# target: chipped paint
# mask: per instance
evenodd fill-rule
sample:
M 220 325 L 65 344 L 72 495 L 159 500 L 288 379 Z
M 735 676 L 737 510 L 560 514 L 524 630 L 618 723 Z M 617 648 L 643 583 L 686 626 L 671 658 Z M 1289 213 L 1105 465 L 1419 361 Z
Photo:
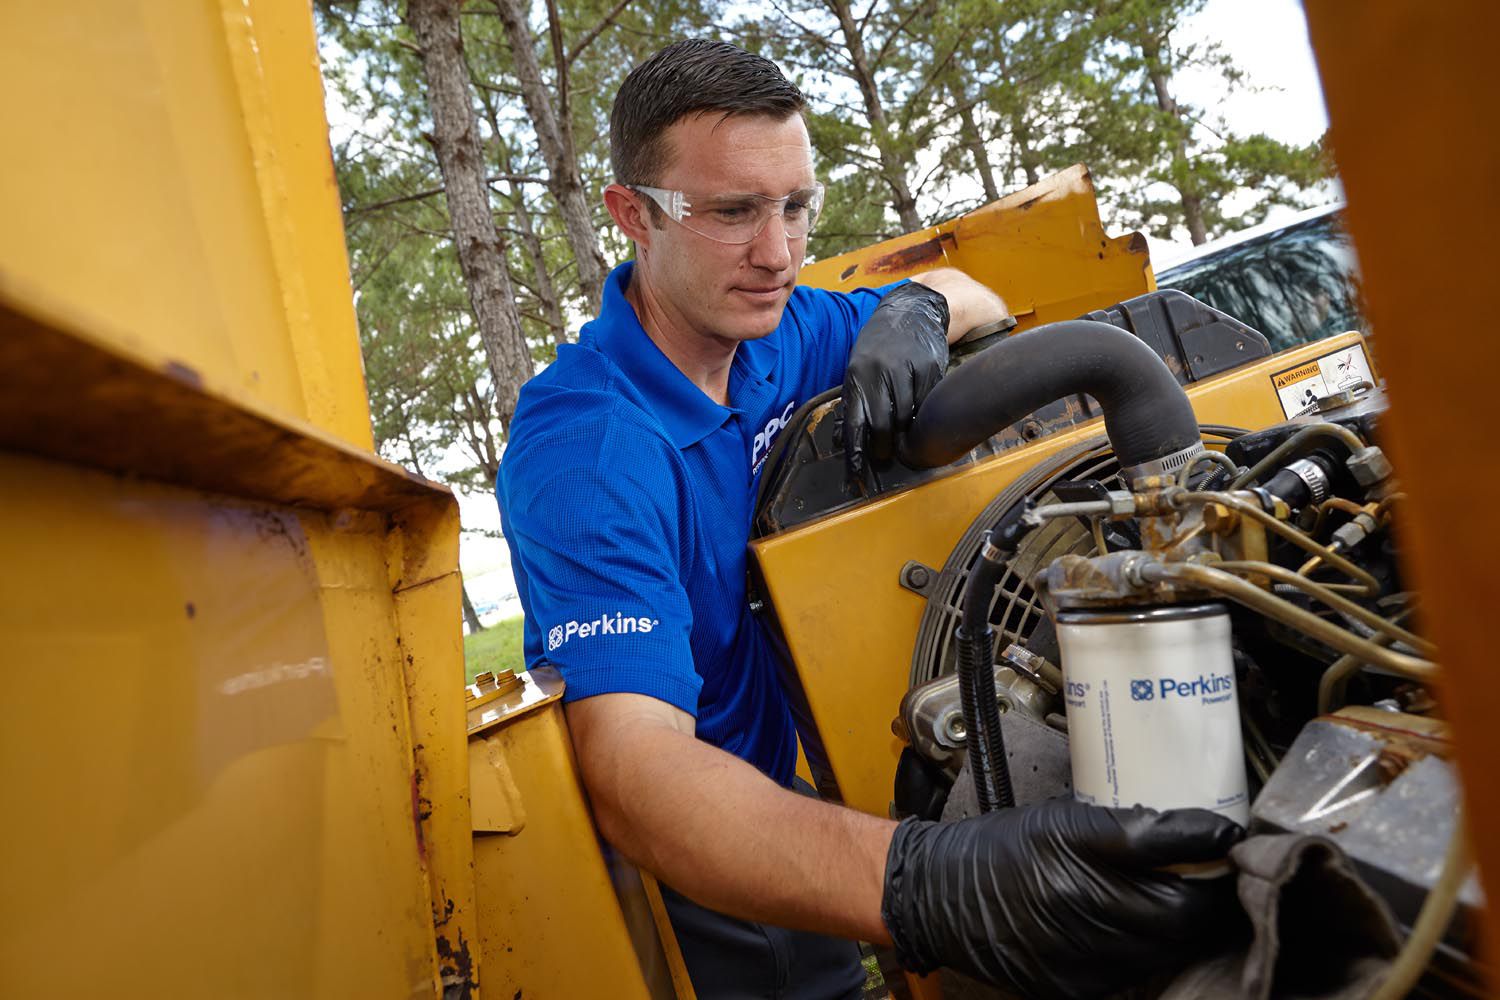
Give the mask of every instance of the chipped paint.
M 473 960 L 467 941 L 461 930 L 458 934 L 456 949 L 446 935 L 440 934 L 436 936 L 436 948 L 441 960 L 440 971 L 443 990 L 443 1000 L 470 1000 L 478 984 L 475 978 Z
M 956 245 L 957 237 L 952 231 L 939 233 L 930 239 L 886 253 L 872 259 L 865 267 L 866 273 L 879 274 L 904 273 L 942 261 L 948 249 L 944 244 Z

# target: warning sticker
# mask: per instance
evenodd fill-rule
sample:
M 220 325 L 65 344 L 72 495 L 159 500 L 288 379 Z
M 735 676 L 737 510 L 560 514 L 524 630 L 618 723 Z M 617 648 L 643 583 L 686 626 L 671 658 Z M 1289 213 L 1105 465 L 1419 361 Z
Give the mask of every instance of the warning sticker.
M 1355 344 L 1286 370 L 1271 375 L 1273 387 L 1277 393 L 1285 416 L 1289 418 L 1315 411 L 1318 399 L 1358 386 L 1362 382 L 1374 383 L 1374 378 L 1363 345 Z

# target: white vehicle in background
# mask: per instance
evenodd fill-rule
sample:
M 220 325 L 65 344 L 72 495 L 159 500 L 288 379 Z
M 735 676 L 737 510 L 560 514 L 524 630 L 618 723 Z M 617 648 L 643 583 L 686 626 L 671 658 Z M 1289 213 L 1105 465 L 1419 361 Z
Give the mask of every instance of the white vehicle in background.
M 1179 289 L 1262 332 L 1276 351 L 1350 330 L 1370 331 L 1360 309 L 1357 267 L 1351 240 L 1341 226 L 1343 203 L 1335 203 L 1221 238 L 1177 255 L 1164 257 L 1156 271 L 1158 287 Z

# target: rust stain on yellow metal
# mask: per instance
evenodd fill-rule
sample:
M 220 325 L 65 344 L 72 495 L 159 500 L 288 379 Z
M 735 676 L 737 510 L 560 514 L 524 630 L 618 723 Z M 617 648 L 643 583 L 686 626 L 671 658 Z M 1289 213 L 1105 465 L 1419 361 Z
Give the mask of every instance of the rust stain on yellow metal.
M 887 814 L 900 745 L 890 725 L 908 684 L 913 644 L 926 601 L 898 585 L 900 570 L 910 560 L 941 567 L 968 524 L 1000 490 L 1040 461 L 1103 430 L 1097 420 L 959 470 L 946 477 L 759 541 L 752 545 L 845 803 L 875 815 Z M 1362 340 L 1353 332 L 1299 348 L 1187 387 L 1200 422 L 1260 427 L 1285 419 L 1269 376 L 1288 365 L 1321 356 Z
M 1440 647 L 1444 712 L 1453 723 L 1466 794 L 1465 813 L 1487 899 L 1500 899 L 1500 791 L 1493 776 L 1500 770 L 1500 686 L 1494 671 L 1493 609 L 1500 540 L 1489 517 L 1487 500 L 1500 492 L 1500 466 L 1493 455 L 1494 373 L 1500 366 L 1500 343 L 1488 330 L 1494 305 L 1495 234 L 1500 231 L 1500 188 L 1495 184 L 1500 142 L 1493 69 L 1493 39 L 1500 34 L 1500 7 L 1488 0 L 1455 0 L 1436 10 L 1413 4 L 1363 4 L 1349 0 L 1308 0 L 1306 11 L 1329 113 L 1333 148 L 1348 201 L 1347 222 L 1358 253 L 1369 314 L 1389 386 L 1392 411 L 1382 427 L 1408 499 L 1395 510 L 1410 573 L 1423 596 L 1420 614 L 1425 633 Z M 1392 136 L 1420 140 L 1422 162 L 1434 165 L 1431 183 L 1389 152 Z M 1483 924 L 1489 956 L 1500 955 L 1500 920 Z
M 429 888 L 440 977 L 445 987 L 477 983 L 480 977 L 469 793 L 469 763 L 464 702 L 462 634 L 450 616 L 460 601 L 456 543 L 459 525 L 456 505 L 419 507 L 398 516 L 391 541 L 389 570 L 401 567 L 393 594 L 397 624 L 402 636 L 400 650 L 411 728 L 412 750 L 411 794 L 419 830 L 419 855 Z M 428 540 L 436 538 L 441 549 L 437 559 L 428 550 Z
M 808 286 L 843 289 L 883 284 L 942 266 L 957 267 L 1001 294 L 1017 318 L 1019 329 L 1075 317 L 1087 311 L 1154 290 L 1144 238 L 1134 233 L 1119 237 L 1106 236 L 1098 213 L 1092 180 L 1084 166 L 1074 166 L 1033 186 L 940 225 L 808 265 L 798 279 Z

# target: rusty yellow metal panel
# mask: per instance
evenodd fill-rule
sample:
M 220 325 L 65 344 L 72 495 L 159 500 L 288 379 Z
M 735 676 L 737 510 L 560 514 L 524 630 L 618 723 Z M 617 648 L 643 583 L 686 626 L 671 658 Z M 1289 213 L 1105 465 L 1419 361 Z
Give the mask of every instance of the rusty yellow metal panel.
M 8 570 L 0 611 L 6 646 L 6 697 L 0 703 L 0 772 L 12 804 L 0 843 L 7 889 L 0 897 L 0 995 L 56 994 L 60 974 L 79 996 L 436 996 L 429 903 L 421 878 L 410 794 L 412 771 L 399 642 L 387 580 L 383 517 L 300 510 L 141 482 L 45 460 L 2 455 L 0 461 L 0 517 L 15 528 L 4 545 Z
M 844 802 L 872 814 L 887 815 L 900 744 L 890 728 L 908 684 L 913 646 L 926 600 L 898 585 L 900 571 L 909 559 L 941 567 L 964 530 L 998 492 L 1038 462 L 1103 431 L 1097 420 L 963 468 L 946 477 L 754 542 L 752 546 Z M 1257 428 L 1285 419 L 1270 375 L 1363 340 L 1351 332 L 1292 350 L 1187 387 L 1200 422 Z
M 84 0 L 61 4 L 26 2 L 0 5 L 0 33 L 11 41 L 0 64 L 0 131 L 7 139 L 0 167 L 0 282 L 25 289 L 31 299 L 64 302 L 91 326 L 104 322 L 125 345 L 146 347 L 209 380 L 368 450 L 371 434 L 308 5 L 266 0 Z
M 519 689 L 469 709 L 471 782 L 478 807 L 474 814 L 474 858 L 483 987 L 492 996 L 564 1000 L 576 997 L 652 998 L 672 995 L 672 975 L 664 955 L 646 950 L 644 968 L 608 867 L 601 855 L 581 787 L 560 700 L 564 684 L 554 670 L 546 669 L 526 674 Z
M 1500 366 L 1500 343 L 1490 330 L 1495 297 L 1495 233 L 1500 230 L 1500 187 L 1495 183 L 1500 154 L 1500 111 L 1495 100 L 1493 40 L 1500 35 L 1500 6 L 1489 0 L 1457 0 L 1439 5 L 1308 0 L 1305 7 L 1328 108 L 1333 146 L 1348 203 L 1348 226 L 1359 256 L 1364 294 L 1388 381 L 1392 409 L 1382 428 L 1409 500 L 1395 514 L 1422 600 L 1420 614 L 1425 632 L 1441 649 L 1443 709 L 1454 723 L 1466 797 L 1465 812 L 1486 897 L 1500 899 L 1500 727 L 1500 680 L 1496 676 L 1493 622 L 1500 544 L 1488 503 L 1500 488 L 1500 466 L 1494 458 L 1494 373 Z M 1493 913 L 1483 926 L 1491 960 L 1500 953 L 1500 925 Z M 1391 155 L 1393 141 L 1419 146 L 1422 169 L 1413 171 L 1409 157 Z
M 1036 184 L 946 223 L 808 265 L 798 279 L 809 286 L 841 289 L 879 285 L 942 266 L 957 267 L 1001 294 L 1022 328 L 1072 318 L 1155 289 L 1144 237 L 1137 233 L 1112 238 L 1105 234 L 1098 212 L 1093 183 L 1086 167 L 1074 166 Z
M 0 26 L 19 43 L 0 65 L 0 81 L 13 96 L 0 115 L 9 142 L 0 175 L 0 511 L 11 525 L 0 609 L 7 650 L 7 697 L 0 702 L 4 778 L 26 818 L 1 834 L 0 995 L 30 996 L 68 990 L 108 996 L 438 996 L 477 982 L 457 569 L 458 514 L 450 492 L 374 458 L 308 7 L 264 1 L 142 2 L 6 5 Z
M 24 802 L 28 823 L 9 825 L 0 843 L 8 892 L 0 909 L 0 994 L 39 994 L 60 967 L 76 982 L 115 996 L 156 996 L 186 983 L 223 996 L 439 995 L 445 983 L 473 981 L 462 945 L 474 941 L 457 606 L 457 510 L 451 494 L 306 425 L 287 422 L 248 398 L 234 398 L 157 355 L 130 352 L 113 330 L 75 328 L 71 309 L 0 290 L 0 511 L 14 527 L 0 599 L 11 694 L 0 705 L 4 778 Z M 434 929 L 434 901 L 450 905 Z

